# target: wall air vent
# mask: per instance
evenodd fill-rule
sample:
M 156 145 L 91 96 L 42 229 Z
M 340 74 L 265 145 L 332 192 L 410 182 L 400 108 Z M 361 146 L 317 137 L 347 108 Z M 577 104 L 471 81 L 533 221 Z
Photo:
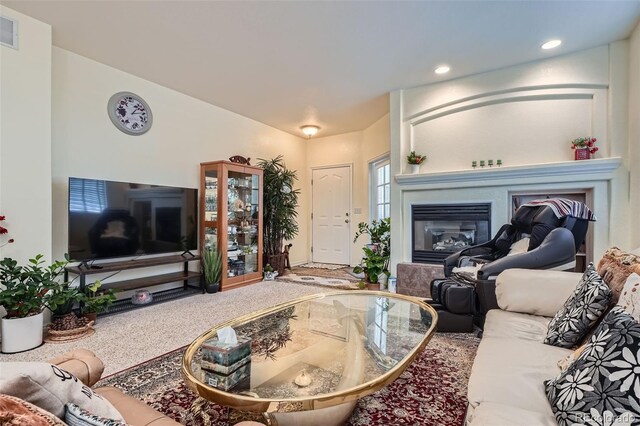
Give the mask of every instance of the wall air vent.
M 0 44 L 6 46 L 16 49 L 18 49 L 18 22 L 15 20 L 4 16 L 0 16 Z

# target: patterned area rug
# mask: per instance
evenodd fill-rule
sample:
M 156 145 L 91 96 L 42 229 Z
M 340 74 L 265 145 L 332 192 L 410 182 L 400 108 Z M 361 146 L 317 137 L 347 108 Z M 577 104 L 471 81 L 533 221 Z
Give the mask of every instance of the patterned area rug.
M 351 426 L 378 425 L 421 425 L 458 426 L 463 424 L 467 404 L 466 391 L 469 374 L 479 341 L 473 334 L 459 334 L 441 333 L 435 335 L 425 349 L 399 378 L 378 392 L 360 400 L 347 424 Z M 235 424 L 238 420 L 233 411 L 213 403 L 206 403 L 198 407 L 205 414 L 193 415 L 189 410 L 197 397 L 185 384 L 179 372 L 182 358 L 185 348 L 182 348 L 101 380 L 96 386 L 115 386 L 148 404 L 184 425 L 200 426 L 209 423 L 214 426 L 225 426 Z
M 335 278 L 328 278 L 316 276 L 304 275 L 300 275 L 292 273 L 287 274 L 276 278 L 277 281 L 293 282 L 293 283 L 309 285 L 315 285 L 327 287 L 331 287 L 337 289 L 352 290 L 359 289 L 354 282 L 348 280 Z
M 346 267 L 349 265 L 333 264 L 319 263 L 309 262 L 311 263 L 306 263 L 299 266 L 300 267 L 304 268 L 325 269 L 332 270 L 341 269 Z

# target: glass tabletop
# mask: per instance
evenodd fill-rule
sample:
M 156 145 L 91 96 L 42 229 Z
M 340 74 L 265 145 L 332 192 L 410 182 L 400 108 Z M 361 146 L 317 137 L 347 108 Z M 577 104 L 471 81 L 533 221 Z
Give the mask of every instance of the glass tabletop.
M 435 329 L 437 315 L 431 307 L 417 298 L 383 292 L 349 291 L 313 295 L 232 320 L 217 326 L 199 336 L 188 348 L 183 359 L 182 372 L 187 381 L 203 398 L 238 409 L 264 412 L 281 410 L 284 403 L 289 411 L 306 410 L 340 404 L 375 392 L 398 377 L 428 342 Z

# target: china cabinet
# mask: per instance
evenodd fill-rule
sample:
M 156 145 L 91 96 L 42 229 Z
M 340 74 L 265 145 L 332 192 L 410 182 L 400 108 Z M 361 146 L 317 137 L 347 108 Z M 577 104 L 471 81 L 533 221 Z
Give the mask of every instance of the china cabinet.
M 223 161 L 201 163 L 200 222 L 200 241 L 204 249 L 216 247 L 220 251 L 223 259 L 222 266 L 221 291 L 262 280 L 262 247 L 263 243 L 262 220 L 263 172 L 261 168 Z

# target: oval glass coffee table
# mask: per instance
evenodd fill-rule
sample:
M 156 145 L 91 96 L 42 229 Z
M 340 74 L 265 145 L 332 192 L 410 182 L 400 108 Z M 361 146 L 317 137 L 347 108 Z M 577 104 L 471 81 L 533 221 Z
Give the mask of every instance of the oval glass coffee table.
M 397 378 L 424 348 L 435 331 L 437 314 L 429 305 L 416 298 L 383 292 L 365 291 L 345 291 L 313 295 L 292 301 L 220 324 L 198 337 L 188 348 L 183 358 L 182 373 L 188 384 L 203 398 L 238 410 L 260 412 L 276 424 L 340 424 L 349 416 L 359 398 L 377 391 Z M 237 343 L 218 337 L 218 331 L 230 326 L 237 335 Z

